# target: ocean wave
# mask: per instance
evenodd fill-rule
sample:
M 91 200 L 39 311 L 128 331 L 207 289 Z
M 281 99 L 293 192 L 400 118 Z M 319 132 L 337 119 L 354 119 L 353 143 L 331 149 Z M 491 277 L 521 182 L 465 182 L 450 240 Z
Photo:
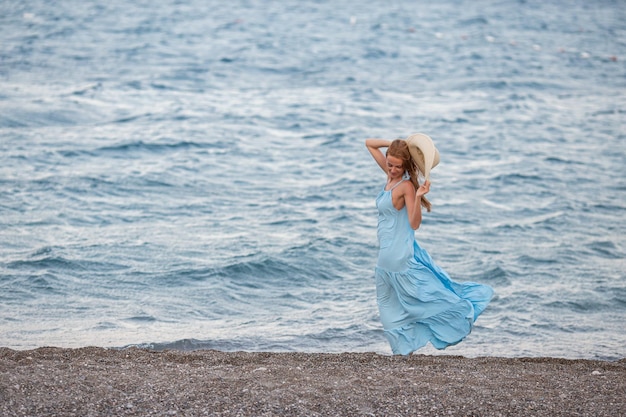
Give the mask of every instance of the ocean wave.
M 101 119 L 91 112 L 83 110 L 75 110 L 68 108 L 62 108 L 50 109 L 49 106 L 27 105 L 21 107 L 15 104 L 10 108 L 4 107 L 0 119 L 0 128 L 13 128 L 41 127 L 60 126 L 69 126 L 95 123 Z
M 94 154 L 99 156 L 105 153 L 121 153 L 125 155 L 129 155 L 129 153 L 140 152 L 156 153 L 169 152 L 183 150 L 222 148 L 226 145 L 223 143 L 206 143 L 191 141 L 154 142 L 148 142 L 141 140 L 137 140 L 99 148 L 93 151 Z
M 69 0 L 61 8 L 38 0 L 7 15 L 0 55 L 0 274 L 0 319 L 7 330 L 0 334 L 0 345 L 20 346 L 148 343 L 158 349 L 389 351 L 378 320 L 373 275 L 377 254 L 375 197 L 386 180 L 362 144 L 365 137 L 398 138 L 420 130 L 433 135 L 442 160 L 433 172 L 430 196 L 433 206 L 416 235 L 453 276 L 494 286 L 497 295 L 467 340 L 444 353 L 592 357 L 623 354 L 624 278 L 624 203 L 622 116 L 624 107 L 621 24 L 613 2 L 574 2 L 556 12 L 551 4 L 494 3 L 489 8 L 445 2 L 432 7 L 406 1 L 362 7 L 357 1 L 304 3 L 286 0 L 265 9 L 261 3 L 159 4 L 112 1 L 91 6 Z
M 626 253 L 622 250 L 616 246 L 615 242 L 603 240 L 605 241 L 595 241 L 587 244 L 586 247 L 598 255 L 610 259 L 626 259 Z

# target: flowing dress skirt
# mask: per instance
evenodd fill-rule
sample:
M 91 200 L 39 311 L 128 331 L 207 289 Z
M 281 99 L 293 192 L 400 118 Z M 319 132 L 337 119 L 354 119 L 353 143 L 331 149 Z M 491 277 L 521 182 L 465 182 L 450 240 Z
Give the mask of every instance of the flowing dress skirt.
M 414 241 L 414 257 L 409 262 L 409 268 L 402 272 L 393 272 L 377 267 L 375 272 L 377 295 L 377 301 L 385 335 L 389 342 L 393 353 L 406 355 L 424 346 L 429 342 L 437 349 L 442 349 L 460 342 L 471 332 L 473 324 L 489 303 L 493 295 L 493 289 L 486 285 L 470 282 L 459 283 L 451 280 L 447 273 L 435 264 L 427 252 Z

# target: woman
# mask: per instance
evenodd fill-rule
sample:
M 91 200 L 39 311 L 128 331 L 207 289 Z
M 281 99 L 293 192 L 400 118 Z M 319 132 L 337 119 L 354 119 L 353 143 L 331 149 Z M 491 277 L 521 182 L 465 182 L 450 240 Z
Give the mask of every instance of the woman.
M 439 162 L 438 152 L 428 135 L 417 134 L 405 139 L 397 139 L 392 142 L 380 139 L 366 139 L 366 147 L 387 176 L 387 182 L 375 201 L 379 212 L 378 225 L 379 255 L 375 272 L 378 305 L 384 332 L 394 354 L 407 355 L 429 343 L 439 350 L 460 342 L 469 334 L 476 319 L 485 308 L 493 296 L 492 287 L 471 282 L 459 283 L 452 281 L 445 271 L 436 265 L 428 253 L 418 245 L 414 235 L 422 220 L 422 208 L 430 211 L 431 205 L 425 196 L 430 190 L 429 171 Z M 425 181 L 419 186 L 418 176 L 423 176 Z M 385 155 L 381 148 L 388 148 Z

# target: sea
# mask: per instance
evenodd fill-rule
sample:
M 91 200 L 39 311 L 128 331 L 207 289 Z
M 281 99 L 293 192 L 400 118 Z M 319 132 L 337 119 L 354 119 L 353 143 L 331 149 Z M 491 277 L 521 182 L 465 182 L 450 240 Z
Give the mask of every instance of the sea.
M 475 1 L 239 0 L 77 1 L 7 0 L 0 2 L 0 346 L 22 351 L 45 346 L 122 348 L 132 346 L 153 349 L 334 353 L 363 352 L 391 353 L 378 316 L 374 279 L 377 251 L 375 198 L 386 179 L 363 145 L 366 138 L 395 139 L 419 132 L 432 136 L 442 160 L 432 172 L 431 205 L 415 237 L 452 279 L 489 284 L 496 295 L 464 342 L 440 352 L 427 346 L 416 353 L 473 357 L 548 357 L 616 360 L 626 357 L 626 8 L 621 0 L 479 0 Z

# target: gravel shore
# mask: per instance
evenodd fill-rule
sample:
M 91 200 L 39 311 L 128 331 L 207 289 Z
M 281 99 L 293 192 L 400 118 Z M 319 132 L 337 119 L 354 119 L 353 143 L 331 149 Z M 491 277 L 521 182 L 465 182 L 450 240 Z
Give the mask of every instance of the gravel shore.
M 272 416 L 531 416 L 626 416 L 626 358 L 616 362 L 546 358 L 474 358 L 414 355 L 407 357 L 387 356 L 370 353 L 315 354 L 305 353 L 260 353 L 205 351 L 182 352 L 174 351 L 157 352 L 133 348 L 120 350 L 90 347 L 77 349 L 45 348 L 23 351 L 0 348 L 0 416 Z

